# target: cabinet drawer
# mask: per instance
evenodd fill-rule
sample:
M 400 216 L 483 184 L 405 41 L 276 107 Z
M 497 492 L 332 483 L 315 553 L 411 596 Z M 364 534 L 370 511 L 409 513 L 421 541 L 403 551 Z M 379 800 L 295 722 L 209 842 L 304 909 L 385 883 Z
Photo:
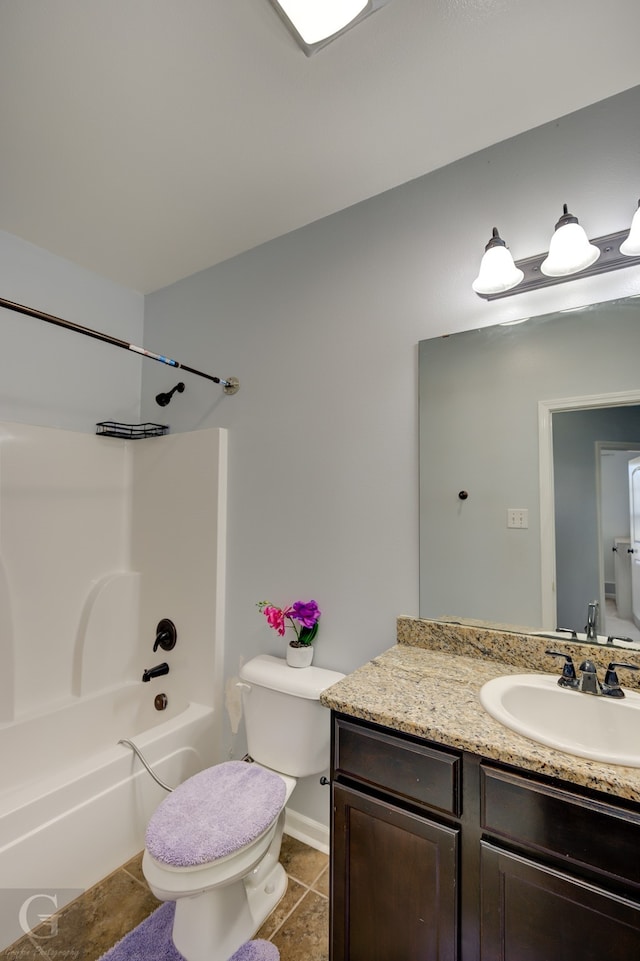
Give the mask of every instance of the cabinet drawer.
M 509 772 L 481 765 L 481 826 L 484 831 L 508 840 L 522 847 L 560 857 L 566 863 L 586 866 L 612 878 L 621 877 L 640 887 L 640 862 L 637 853 L 640 848 L 640 815 L 600 800 L 586 797 Z
M 334 777 L 344 776 L 356 779 L 385 793 L 454 815 L 460 816 L 460 774 L 461 758 L 455 754 L 430 748 L 417 739 L 362 727 L 339 717 L 334 717 Z
M 558 869 L 551 868 L 527 858 L 504 851 L 484 841 L 481 845 L 481 957 L 493 959 L 517 959 L 521 961 L 573 961 L 591 959 L 603 961 L 629 961 L 640 957 L 640 902 L 614 893 L 597 884 L 587 882 Z

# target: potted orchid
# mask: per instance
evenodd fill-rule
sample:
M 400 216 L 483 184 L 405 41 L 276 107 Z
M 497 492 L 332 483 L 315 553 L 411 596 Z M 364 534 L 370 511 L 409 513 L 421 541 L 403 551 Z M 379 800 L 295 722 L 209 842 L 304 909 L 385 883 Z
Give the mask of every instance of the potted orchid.
M 313 659 L 313 642 L 317 634 L 321 613 L 315 600 L 305 602 L 297 601 L 285 608 L 278 607 L 267 601 L 260 601 L 257 606 L 267 619 L 269 626 L 275 630 L 280 636 L 284 636 L 287 628 L 293 629 L 294 635 L 288 643 L 286 658 L 289 665 L 295 667 L 309 667 Z

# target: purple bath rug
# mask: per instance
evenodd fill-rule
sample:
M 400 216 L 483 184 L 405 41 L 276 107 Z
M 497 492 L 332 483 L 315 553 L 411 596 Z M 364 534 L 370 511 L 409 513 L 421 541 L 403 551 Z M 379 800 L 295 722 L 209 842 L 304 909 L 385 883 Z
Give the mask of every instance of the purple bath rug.
M 175 902 L 166 902 L 105 954 L 101 957 L 99 961 L 184 961 L 183 957 L 174 947 L 171 937 L 175 907 Z M 280 956 L 276 947 L 270 942 L 258 939 L 246 942 L 233 955 L 228 961 L 278 961 Z

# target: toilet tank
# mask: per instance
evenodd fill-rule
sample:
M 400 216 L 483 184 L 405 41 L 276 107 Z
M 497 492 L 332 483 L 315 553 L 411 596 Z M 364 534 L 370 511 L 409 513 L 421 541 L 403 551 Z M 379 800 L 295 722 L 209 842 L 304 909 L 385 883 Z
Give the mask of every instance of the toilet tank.
M 330 758 L 330 713 L 319 701 L 320 693 L 344 677 L 341 673 L 312 666 L 300 669 L 288 666 L 285 660 L 268 655 L 260 655 L 247 662 L 240 670 L 241 686 L 247 737 L 248 753 L 257 762 L 276 771 L 298 778 L 319 773 L 327 768 Z

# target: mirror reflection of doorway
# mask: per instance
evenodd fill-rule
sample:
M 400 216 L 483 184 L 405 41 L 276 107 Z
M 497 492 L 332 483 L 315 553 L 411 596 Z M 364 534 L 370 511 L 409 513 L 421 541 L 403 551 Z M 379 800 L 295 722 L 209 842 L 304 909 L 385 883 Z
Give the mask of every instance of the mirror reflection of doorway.
M 585 630 L 589 602 L 597 600 L 599 608 L 599 633 L 640 640 L 640 632 L 629 617 L 619 618 L 626 623 L 615 623 L 618 618 L 617 604 L 614 610 L 610 601 L 615 598 L 613 563 L 614 538 L 630 538 L 629 493 L 626 464 L 619 478 L 616 511 L 602 506 L 601 494 L 603 485 L 600 450 L 640 450 L 640 404 L 607 405 L 604 396 L 588 397 L 572 399 L 572 406 L 552 410 L 552 425 L 556 600 L 557 627 Z M 614 517 L 603 532 L 602 518 L 613 513 Z M 606 458 L 607 467 L 614 459 Z
M 614 443 L 601 442 L 597 445 L 599 457 L 600 523 L 600 543 L 602 576 L 601 591 L 601 630 L 604 634 L 640 640 L 640 617 L 634 615 L 634 603 L 632 593 L 632 564 L 634 556 L 632 542 L 632 524 L 630 504 L 630 462 L 640 456 L 639 446 L 620 442 Z M 636 587 L 636 604 L 640 601 Z
M 631 591 L 632 620 L 636 628 L 640 630 L 640 456 L 630 461 L 628 466 L 629 474 L 630 532 Z

